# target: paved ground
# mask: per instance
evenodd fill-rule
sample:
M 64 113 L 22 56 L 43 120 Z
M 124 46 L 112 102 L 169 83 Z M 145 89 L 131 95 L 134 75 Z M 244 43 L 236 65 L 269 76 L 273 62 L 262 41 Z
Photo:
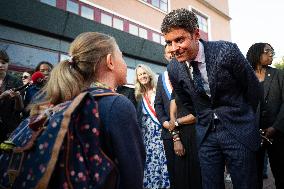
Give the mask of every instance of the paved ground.
M 263 189 L 276 189 L 275 185 L 274 184 L 274 179 L 271 172 L 270 167 L 269 165 L 268 172 L 268 179 L 264 179 L 263 185 Z M 226 189 L 233 189 L 233 187 L 231 183 L 226 183 Z

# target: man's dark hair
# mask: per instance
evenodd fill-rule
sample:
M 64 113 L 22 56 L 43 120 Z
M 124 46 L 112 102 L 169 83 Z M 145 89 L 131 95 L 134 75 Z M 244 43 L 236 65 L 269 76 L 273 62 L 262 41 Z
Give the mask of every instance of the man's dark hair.
M 270 44 L 266 43 L 256 43 L 252 45 L 249 49 L 246 55 L 246 59 L 248 60 L 250 64 L 253 67 L 254 71 L 259 63 L 260 65 L 260 58 L 263 53 L 264 53 L 264 49 L 266 45 L 269 45 L 272 49 L 273 50 L 274 50 L 272 46 Z
M 50 68 L 51 71 L 53 69 L 53 65 L 49 62 L 45 61 L 42 61 L 38 63 L 35 69 L 35 73 L 36 71 L 40 71 L 40 66 L 44 64 L 48 65 Z
M 8 63 L 9 61 L 9 57 L 5 50 L 2 50 L 1 48 L 0 53 L 0 60 L 4 60 L 3 61 Z
M 199 28 L 197 16 L 193 12 L 183 8 L 180 9 L 177 9 L 172 11 L 166 15 L 162 22 L 161 28 L 161 32 L 165 34 L 171 31 L 172 28 L 182 28 L 186 30 L 190 33 L 193 33 L 195 29 Z

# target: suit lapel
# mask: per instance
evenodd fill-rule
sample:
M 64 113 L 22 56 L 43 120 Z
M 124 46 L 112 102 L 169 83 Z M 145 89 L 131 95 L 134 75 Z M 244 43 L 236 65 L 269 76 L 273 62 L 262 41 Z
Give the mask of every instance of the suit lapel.
M 210 43 L 206 42 L 202 40 L 201 41 L 204 47 L 205 58 L 206 68 L 209 85 L 211 96 L 211 98 L 212 102 L 215 98 L 216 84 L 216 76 L 217 72 L 216 65 L 216 58 L 212 57 L 211 55 L 212 53 L 210 51 Z M 214 49 L 213 47 L 212 49 Z
M 266 73 L 264 83 L 264 100 L 268 94 L 271 84 L 272 80 L 274 76 L 275 72 L 274 70 L 268 67 L 266 70 Z

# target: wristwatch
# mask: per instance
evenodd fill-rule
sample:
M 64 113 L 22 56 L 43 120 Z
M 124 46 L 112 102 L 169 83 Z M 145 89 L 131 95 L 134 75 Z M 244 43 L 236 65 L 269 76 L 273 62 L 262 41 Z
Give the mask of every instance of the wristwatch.
M 175 127 L 178 127 L 179 125 L 178 121 L 176 120 L 174 123 Z

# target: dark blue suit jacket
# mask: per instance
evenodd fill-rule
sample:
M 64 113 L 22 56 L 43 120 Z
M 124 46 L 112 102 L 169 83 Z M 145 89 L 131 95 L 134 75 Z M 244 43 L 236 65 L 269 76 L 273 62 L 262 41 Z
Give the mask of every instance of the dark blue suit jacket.
M 180 63 L 175 60 L 172 60 L 168 67 L 169 76 L 173 87 L 176 93 L 186 106 L 190 107 L 192 100 L 197 116 L 196 132 L 197 138 L 197 145 L 200 145 L 214 117 L 214 113 L 216 114 L 221 122 L 238 141 L 252 150 L 257 150 L 260 144 L 260 137 L 255 117 L 255 112 L 259 101 L 259 97 L 261 93 L 259 82 L 252 68 L 247 61 L 238 48 L 236 44 L 224 41 L 208 42 L 201 41 L 204 47 L 206 67 L 211 95 L 211 98 L 204 94 L 200 94 L 194 89 L 193 82 L 189 74 L 188 68 L 185 63 Z
M 266 74 L 264 82 L 264 103 L 262 109 L 264 110 L 261 112 L 261 124 L 262 128 L 267 128 L 271 126 L 284 133 L 284 74 L 283 70 L 278 70 L 274 68 L 270 67 L 268 67 L 266 71 Z
M 154 105 L 157 116 L 158 119 L 161 125 L 166 121 L 170 121 L 170 116 L 169 112 L 170 104 L 170 100 L 167 95 L 164 88 L 162 78 L 163 75 L 160 75 L 158 78 L 156 93 L 155 100 L 155 105 Z M 171 139 L 171 135 L 169 131 L 162 126 L 162 136 L 161 134 L 162 139 Z

